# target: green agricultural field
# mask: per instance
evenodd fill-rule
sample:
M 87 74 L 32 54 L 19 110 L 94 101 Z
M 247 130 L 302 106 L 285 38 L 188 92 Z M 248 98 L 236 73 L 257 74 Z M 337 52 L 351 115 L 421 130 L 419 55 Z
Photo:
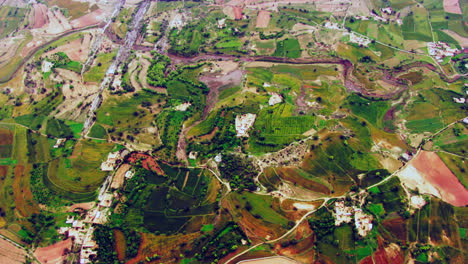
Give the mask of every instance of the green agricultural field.
M 28 10 L 27 8 L 20 8 L 7 6 L 3 6 L 1 7 L 0 8 L 0 17 L 2 18 L 0 21 L 0 38 L 4 38 L 5 37 L 16 30 L 20 28 L 24 21 Z
M 46 134 L 50 135 L 54 137 L 61 138 L 73 137 L 73 132 L 70 127 L 66 125 L 64 121 L 59 119 L 52 118 L 47 121 Z
M 350 108 L 353 113 L 358 116 L 363 118 L 375 126 L 379 128 L 383 128 L 383 118 L 388 109 L 389 109 L 390 105 L 387 101 L 380 101 L 370 100 L 360 96 L 356 94 L 351 94 L 347 99 L 346 106 Z
M 114 52 L 104 53 L 98 54 L 97 58 L 95 60 L 95 65 L 88 70 L 88 71 L 84 73 L 83 78 L 85 82 L 94 82 L 98 83 L 99 82 L 104 78 L 105 74 L 106 73 L 116 54 L 115 50 Z
M 292 116 L 292 109 L 290 105 L 283 104 L 279 104 L 274 106 L 262 109 L 259 113 L 253 128 L 253 136 L 250 142 L 252 152 L 266 152 L 281 148 L 288 144 L 301 139 L 304 138 L 303 133 L 315 127 L 315 117 L 306 115 L 300 116 Z
M 276 43 L 276 49 L 273 55 L 273 56 L 282 57 L 295 58 L 299 58 L 301 54 L 301 48 L 298 40 L 296 39 L 290 39 L 286 38 L 285 40 L 280 41 Z
M 65 120 L 65 124 L 68 126 L 69 126 L 73 133 L 74 138 L 80 138 L 82 130 L 83 130 L 83 123 L 78 123 L 73 121 L 67 120 Z
M 242 207 L 246 209 L 247 204 L 250 204 L 251 209 L 249 212 L 253 215 L 259 215 L 263 221 L 264 221 L 279 225 L 284 226 L 288 223 L 288 219 L 270 207 L 273 197 L 269 196 L 258 195 L 253 193 L 247 192 L 243 192 L 241 193 L 232 194 L 236 200 L 240 202 Z
M 112 96 L 103 102 L 97 113 L 97 122 L 103 125 L 119 127 L 123 128 L 130 124 L 132 124 L 135 128 L 138 121 L 144 124 L 141 125 L 146 125 L 151 121 L 152 117 L 146 109 L 141 109 L 140 107 L 143 102 L 149 102 L 154 104 L 161 100 L 162 96 L 146 91 L 142 91 L 130 97 L 118 96 Z M 135 118 L 136 114 L 140 118 Z
M 431 30 L 430 22 L 428 19 L 428 12 L 422 7 L 418 8 L 413 6 L 411 15 L 409 15 L 403 19 L 403 24 L 402 28 L 403 32 L 403 37 L 407 40 L 417 40 L 429 42 L 429 41 L 433 41 Z
M 88 199 L 94 196 L 96 188 L 99 186 L 107 175 L 107 173 L 100 170 L 100 165 L 107 158 L 107 154 L 112 150 L 114 144 L 106 143 L 101 143 L 85 140 L 76 144 L 73 154 L 69 158 L 72 167 L 70 167 L 67 159 L 59 158 L 50 162 L 46 181 L 46 185 L 66 198 L 73 200 Z
M 106 138 L 107 134 L 106 129 L 102 127 L 102 126 L 98 124 L 94 124 L 90 131 L 88 136 L 93 138 L 104 139 Z

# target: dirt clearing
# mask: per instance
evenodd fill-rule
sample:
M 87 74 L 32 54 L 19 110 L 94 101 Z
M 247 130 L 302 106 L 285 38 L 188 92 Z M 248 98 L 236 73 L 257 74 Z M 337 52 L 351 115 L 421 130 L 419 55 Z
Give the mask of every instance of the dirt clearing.
M 34 9 L 34 21 L 33 28 L 40 28 L 44 26 L 44 25 L 48 23 L 47 14 L 47 6 L 43 4 L 35 4 L 33 5 Z
M 265 28 L 269 25 L 270 19 L 271 18 L 270 15 L 271 12 L 262 10 L 263 11 L 259 11 L 256 22 L 256 28 Z
M 38 260 L 42 263 L 53 264 L 60 264 L 64 262 L 65 259 L 66 261 L 66 256 L 65 252 L 71 250 L 72 244 L 72 240 L 70 237 L 69 239 L 56 243 L 47 247 L 41 247 L 37 248 L 34 254 Z
M 449 13 L 462 14 L 461 8 L 460 7 L 459 0 L 443 0 L 444 10 Z
M 70 22 L 74 29 L 75 28 L 81 28 L 97 24 L 104 21 L 104 19 L 109 15 L 102 10 L 103 9 L 99 9 L 92 12 Z
M 83 38 L 76 39 L 64 45 L 62 45 L 44 54 L 47 56 L 54 54 L 58 52 L 62 52 L 66 53 L 68 57 L 72 60 L 81 62 L 85 62 L 88 56 L 90 46 L 91 44 L 92 36 L 89 32 L 89 34 L 84 34 Z
M 435 152 L 422 151 L 418 156 L 413 159 L 410 163 L 399 175 L 400 178 L 405 185 L 412 189 L 417 189 L 422 193 L 428 193 L 440 198 L 446 202 L 456 206 L 463 206 L 468 205 L 468 192 L 458 180 L 457 178 L 443 162 Z

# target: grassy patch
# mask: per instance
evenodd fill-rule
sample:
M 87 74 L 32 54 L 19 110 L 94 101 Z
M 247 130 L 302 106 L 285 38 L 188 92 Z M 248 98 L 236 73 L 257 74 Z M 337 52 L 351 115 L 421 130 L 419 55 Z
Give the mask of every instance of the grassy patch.
M 97 54 L 98 55 L 96 59 L 95 66 L 91 67 L 86 73 L 85 71 L 83 78 L 85 82 L 99 82 L 104 78 L 105 74 L 113 60 L 116 54 L 115 50 L 114 52 Z
M 73 137 L 73 132 L 70 128 L 70 127 L 66 125 L 64 121 L 59 119 L 52 118 L 47 121 L 46 133 L 54 137 L 62 138 Z
M 89 136 L 94 138 L 105 139 L 107 135 L 106 129 L 100 125 L 98 124 L 94 124 L 90 131 Z
M 287 39 L 277 42 L 276 49 L 273 55 L 273 56 L 282 57 L 295 58 L 299 58 L 301 54 L 301 50 L 299 42 L 297 39 Z

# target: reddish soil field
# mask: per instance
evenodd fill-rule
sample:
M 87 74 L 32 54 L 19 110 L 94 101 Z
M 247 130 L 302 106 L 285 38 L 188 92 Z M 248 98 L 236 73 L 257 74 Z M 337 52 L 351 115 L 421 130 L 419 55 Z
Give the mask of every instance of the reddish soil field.
M 97 24 L 103 21 L 103 19 L 105 16 L 104 11 L 100 9 L 99 9 L 92 12 L 70 22 L 74 29 L 75 28 L 80 28 L 89 26 Z
M 259 11 L 256 22 L 256 28 L 266 28 L 268 25 L 270 21 L 270 13 L 271 12 L 262 10 L 263 11 Z
M 449 13 L 462 14 L 461 8 L 460 7 L 459 0 L 443 0 L 444 10 Z
M 24 217 L 30 216 L 33 213 L 38 212 L 37 204 L 35 204 L 31 191 L 29 186 L 25 186 L 24 182 L 27 178 L 30 170 L 26 170 L 25 166 L 21 165 L 17 165 L 14 170 L 14 176 L 13 189 L 15 201 L 16 208 L 20 214 Z
M 9 130 L 5 129 L 0 129 L 0 145 L 9 145 L 13 144 L 13 132 Z
M 231 195 L 222 201 L 224 207 L 235 214 L 236 221 L 249 239 L 250 239 L 255 243 L 262 241 L 268 236 L 270 240 L 276 238 L 287 232 L 280 225 L 269 223 L 256 218 L 250 213 L 247 210 L 235 209 L 235 205 L 240 205 L 240 203 L 234 199 Z
M 438 190 L 441 195 L 441 199 L 455 206 L 463 206 L 468 205 L 468 192 L 455 176 L 435 152 L 422 151 L 411 163 L 421 174 L 424 178 L 426 180 Z
M 148 233 L 141 233 L 142 241 L 136 257 L 128 261 L 126 264 L 136 264 L 141 262 L 145 262 L 145 258 L 152 255 L 157 254 L 161 255 L 164 257 L 157 261 L 151 263 L 180 263 L 180 254 L 186 249 L 191 248 L 191 243 L 196 240 L 200 233 L 192 233 L 184 235 L 177 235 L 169 236 L 159 235 L 159 236 Z M 188 243 L 183 249 L 180 245 L 183 243 Z
M 404 262 L 404 258 L 405 258 L 400 249 L 396 244 L 391 244 L 387 247 L 383 247 L 382 242 L 383 242 L 381 238 L 379 238 L 379 247 L 377 251 L 372 255 L 374 256 L 369 256 L 363 259 L 360 263 L 361 264 L 403 264 Z
M 2 179 L 2 178 L 7 176 L 8 171 L 9 167 L 9 166 L 4 165 L 0 165 L 0 183 Z
M 288 168 L 284 167 L 286 168 L 278 168 L 276 171 L 279 177 L 280 177 L 285 180 L 289 181 L 293 183 L 297 183 L 298 185 L 303 187 L 311 191 L 318 192 L 326 194 L 330 194 L 330 191 L 326 186 L 314 181 L 306 179 L 305 178 L 300 176 L 297 171 L 293 168 Z
M 403 218 L 399 217 L 391 219 L 387 220 L 386 220 L 382 222 L 383 226 L 400 240 L 404 242 L 406 241 L 407 237 L 406 223 L 405 223 Z
M 132 153 L 128 159 L 127 160 L 128 162 L 133 164 L 140 160 L 142 161 L 142 165 L 145 169 L 154 171 L 155 172 L 160 175 L 165 175 L 164 171 L 161 169 L 154 158 L 146 154 L 140 153 Z
M 35 4 L 33 5 L 34 9 L 34 23 L 33 28 L 40 28 L 44 26 L 44 25 L 48 23 L 47 12 L 47 6 L 43 4 Z
M 114 229 L 115 245 L 115 247 L 117 254 L 119 260 L 122 261 L 125 259 L 126 253 L 126 242 L 125 237 L 122 231 L 117 229 Z
M 64 253 L 66 250 L 70 250 L 72 246 L 72 240 L 70 237 L 69 239 L 56 243 L 47 247 L 37 248 L 34 254 L 38 260 L 42 263 L 49 263 L 47 264 L 56 263 L 63 263 L 66 257 Z
M 243 17 L 243 8 L 241 7 L 233 7 L 234 16 L 236 20 L 241 20 Z

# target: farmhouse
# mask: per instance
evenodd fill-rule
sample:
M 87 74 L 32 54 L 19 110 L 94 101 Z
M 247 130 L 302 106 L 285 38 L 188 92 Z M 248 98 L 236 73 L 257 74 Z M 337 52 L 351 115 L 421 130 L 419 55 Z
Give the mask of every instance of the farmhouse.
M 351 222 L 352 218 L 353 211 L 352 207 L 346 207 L 344 201 L 339 201 L 335 203 L 335 225 L 338 226 L 342 224 L 343 223 L 347 223 Z
M 106 161 L 101 164 L 101 170 L 104 171 L 110 171 L 114 170 L 115 166 L 128 154 L 128 150 L 124 149 L 123 150 L 109 153 Z
M 453 56 L 459 52 L 456 48 L 452 48 L 446 43 L 440 41 L 436 42 L 428 42 L 427 44 L 429 55 L 435 57 L 436 61 L 442 62 L 444 57 Z
M 64 138 L 61 138 L 57 139 L 57 140 L 54 146 L 52 147 L 54 148 L 58 148 L 63 145 L 66 141 L 66 139 Z
M 272 106 L 282 102 L 282 96 L 277 93 L 270 93 L 271 97 L 269 99 L 269 105 Z
M 359 234 L 364 237 L 371 231 L 373 227 L 372 220 L 373 219 L 371 215 L 368 215 L 363 212 L 361 208 L 354 207 L 355 224 Z

